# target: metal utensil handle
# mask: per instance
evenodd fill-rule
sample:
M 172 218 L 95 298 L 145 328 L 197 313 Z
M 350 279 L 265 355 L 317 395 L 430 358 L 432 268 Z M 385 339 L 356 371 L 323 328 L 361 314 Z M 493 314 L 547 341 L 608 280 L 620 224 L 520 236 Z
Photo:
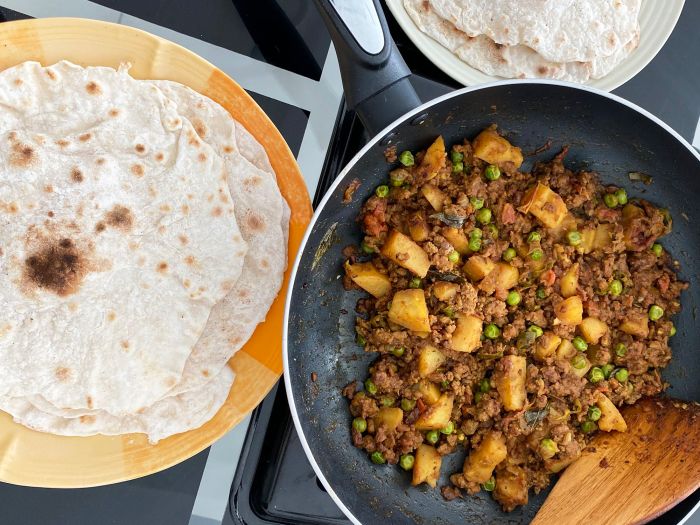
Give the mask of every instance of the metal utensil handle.
M 357 113 L 368 132 L 373 135 L 404 114 L 418 106 L 421 102 L 408 79 L 411 73 L 399 52 L 389 32 L 385 17 L 377 0 L 314 0 L 329 31 L 338 57 L 347 105 Z

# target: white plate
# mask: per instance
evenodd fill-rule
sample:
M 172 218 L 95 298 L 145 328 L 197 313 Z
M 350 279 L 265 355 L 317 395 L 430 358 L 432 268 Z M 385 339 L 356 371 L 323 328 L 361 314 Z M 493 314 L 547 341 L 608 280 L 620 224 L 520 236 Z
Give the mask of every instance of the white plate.
M 607 91 L 611 91 L 631 79 L 645 67 L 657 54 L 663 46 L 674 29 L 686 0 L 643 0 L 639 18 L 641 33 L 640 46 L 605 77 L 587 82 L 588 85 Z M 413 22 L 404 7 L 403 0 L 386 0 L 386 4 L 403 30 L 423 54 L 445 73 L 466 86 L 495 81 L 502 78 L 488 75 L 466 64 L 430 37 L 420 31 Z

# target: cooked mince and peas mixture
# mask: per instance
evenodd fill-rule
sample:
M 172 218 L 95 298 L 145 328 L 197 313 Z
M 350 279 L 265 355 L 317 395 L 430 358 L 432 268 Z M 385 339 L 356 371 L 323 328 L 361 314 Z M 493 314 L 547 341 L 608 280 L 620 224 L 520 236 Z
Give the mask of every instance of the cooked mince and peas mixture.
M 672 229 L 669 213 L 645 201 L 629 198 L 624 188 L 601 185 L 595 173 L 569 171 L 565 166 L 566 148 L 549 162 L 535 165 L 531 173 L 519 172 L 523 153 L 491 128 L 447 150 L 441 136 L 423 153 L 401 152 L 387 182 L 379 186 L 363 206 L 359 221 L 365 236 L 360 247 L 347 247 L 344 284 L 347 288 L 360 287 L 371 295 L 357 302 L 357 343 L 377 355 L 364 381 L 351 383 L 343 390 L 350 402 L 353 445 L 366 451 L 375 465 L 394 464 L 412 473 L 412 484 L 438 484 L 442 456 L 464 448 L 468 452 L 462 472 L 453 473 L 441 492 L 447 500 L 485 489 L 508 511 L 528 502 L 528 489 L 544 489 L 552 475 L 576 460 L 594 432 L 626 431 L 626 424 L 617 407 L 664 390 L 660 372 L 672 358 L 668 340 L 677 332 L 670 317 L 680 310 L 679 295 L 688 285 L 676 279 L 677 266 L 658 240 Z

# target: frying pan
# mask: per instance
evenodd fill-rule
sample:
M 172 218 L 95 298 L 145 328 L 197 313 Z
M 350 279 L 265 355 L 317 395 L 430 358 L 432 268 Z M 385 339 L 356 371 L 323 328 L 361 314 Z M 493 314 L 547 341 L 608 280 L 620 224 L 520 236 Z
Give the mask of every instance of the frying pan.
M 360 244 L 361 232 L 356 220 L 363 202 L 386 180 L 390 167 L 383 154 L 389 143 L 399 150 L 423 151 L 440 133 L 448 145 L 471 137 L 495 122 L 510 140 L 527 152 L 534 152 L 551 140 L 549 151 L 529 155 L 522 169 L 528 170 L 535 161 L 548 160 L 565 144 L 571 147 L 566 161 L 571 168 L 598 171 L 603 183 L 624 186 L 632 198 L 640 196 L 669 209 L 674 219 L 673 232 L 662 239 L 665 248 L 680 262 L 680 277 L 692 284 L 682 295 L 683 312 L 674 319 L 679 332 L 672 340 L 673 360 L 663 373 L 672 397 L 700 401 L 700 361 L 693 319 L 700 299 L 696 283 L 700 262 L 700 229 L 696 226 L 700 188 L 700 155 L 674 131 L 648 112 L 616 96 L 579 85 L 548 81 L 506 81 L 459 90 L 420 105 L 408 79 L 409 71 L 393 44 L 377 0 L 349 1 L 315 0 L 330 30 L 339 57 L 347 103 L 354 109 L 373 138 L 342 171 L 317 209 L 296 260 L 287 301 L 284 340 L 285 380 L 290 406 L 297 431 L 314 470 L 332 498 L 354 523 L 431 523 L 527 523 L 533 518 L 547 493 L 530 494 L 530 504 L 506 515 L 489 496 L 479 495 L 449 502 L 428 486 L 411 487 L 409 476 L 398 467 L 371 465 L 366 453 L 351 446 L 349 407 L 340 390 L 352 380 L 365 380 L 369 363 L 377 356 L 365 353 L 355 342 L 354 309 L 361 292 L 346 292 L 341 284 L 343 246 Z M 447 484 L 449 475 L 460 470 L 464 456 L 457 453 L 444 458 L 440 486 Z M 362 182 L 350 203 L 343 202 L 344 191 L 354 178 Z M 641 172 L 654 177 L 650 186 L 629 180 L 629 172 Z

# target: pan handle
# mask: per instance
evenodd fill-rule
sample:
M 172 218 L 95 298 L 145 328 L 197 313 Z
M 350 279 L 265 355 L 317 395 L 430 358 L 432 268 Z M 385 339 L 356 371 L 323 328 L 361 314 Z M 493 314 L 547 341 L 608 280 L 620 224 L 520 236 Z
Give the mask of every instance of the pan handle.
M 387 24 L 378 0 L 314 0 L 329 31 L 338 56 L 347 106 L 356 111 L 365 128 L 373 136 L 399 117 L 417 107 L 421 102 L 409 81 L 410 71 L 400 54 L 389 32 Z

